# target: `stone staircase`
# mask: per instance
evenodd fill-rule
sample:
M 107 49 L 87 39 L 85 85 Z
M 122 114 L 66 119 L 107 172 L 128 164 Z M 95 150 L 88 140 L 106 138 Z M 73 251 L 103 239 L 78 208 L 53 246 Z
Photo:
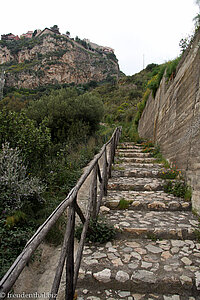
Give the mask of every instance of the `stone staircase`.
M 142 300 L 146 299 L 153 300 L 189 300 L 200 299 L 200 244 L 195 239 L 195 232 L 198 228 L 198 221 L 191 211 L 191 203 L 169 194 L 164 193 L 163 188 L 165 181 L 161 176 L 163 165 L 155 163 L 155 159 L 150 157 L 150 153 L 143 153 L 141 147 L 132 143 L 124 143 L 118 147 L 116 160 L 108 186 L 108 195 L 104 199 L 104 205 L 108 208 L 103 211 L 107 222 L 114 225 L 118 230 L 117 239 L 102 245 L 85 245 L 77 288 L 79 300 L 88 299 L 86 300 L 113 299 Z

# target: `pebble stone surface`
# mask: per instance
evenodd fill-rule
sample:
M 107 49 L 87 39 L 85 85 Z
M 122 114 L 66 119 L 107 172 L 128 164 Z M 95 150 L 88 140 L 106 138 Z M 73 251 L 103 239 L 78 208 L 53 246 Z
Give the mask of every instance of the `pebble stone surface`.
M 125 199 L 131 202 L 128 208 L 128 209 L 137 210 L 147 210 L 149 209 L 158 211 L 159 210 L 165 211 L 167 210 L 171 211 L 180 210 L 191 210 L 191 202 L 185 201 L 184 199 L 176 197 L 170 194 L 168 194 L 162 191 L 122 191 L 110 190 L 108 196 L 103 200 L 105 201 L 107 206 L 112 209 L 117 209 L 118 206 L 121 199 Z
M 102 245 L 89 244 L 84 246 L 83 256 L 79 274 L 77 289 L 79 300 L 117 299 L 138 300 L 193 300 L 200 299 L 200 244 L 195 238 L 195 232 L 199 227 L 198 219 L 191 213 L 191 203 L 163 192 L 163 185 L 165 180 L 161 179 L 162 166 L 154 162 L 149 153 L 142 153 L 140 146 L 124 142 L 117 151 L 116 163 L 113 168 L 113 173 L 108 185 L 108 195 L 104 199 L 104 206 L 101 210 L 108 223 L 113 224 L 118 231 L 117 239 Z M 129 207 L 123 210 L 119 210 L 119 203 L 121 199 L 129 200 Z

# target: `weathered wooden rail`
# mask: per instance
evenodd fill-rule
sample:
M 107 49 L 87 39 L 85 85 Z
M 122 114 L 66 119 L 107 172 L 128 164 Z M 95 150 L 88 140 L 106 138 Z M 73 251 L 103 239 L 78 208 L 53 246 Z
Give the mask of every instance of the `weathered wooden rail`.
M 89 224 L 90 218 L 96 218 L 99 212 L 101 203 L 103 196 L 107 194 L 107 186 L 108 180 L 111 175 L 112 162 L 114 161 L 115 152 L 121 133 L 121 128 L 116 128 L 108 142 L 104 144 L 100 152 L 92 160 L 86 170 L 82 175 L 75 186 L 68 195 L 52 213 L 44 223 L 40 226 L 36 232 L 27 243 L 24 249 L 4 276 L 0 283 L 0 295 L 5 298 L 29 260 L 31 256 L 44 239 L 46 235 L 61 215 L 68 209 L 67 225 L 60 257 L 56 271 L 51 291 L 52 299 L 55 299 L 58 292 L 65 262 L 66 264 L 66 278 L 65 299 L 69 300 L 73 300 L 76 285 L 80 266 L 85 239 Z M 85 216 L 77 202 L 77 193 L 90 174 L 90 181 L 89 196 Z M 75 260 L 74 257 L 74 242 L 75 218 L 76 212 L 83 224 L 83 229 L 79 243 Z M 103 163 L 100 169 L 100 159 L 103 159 Z M 97 187 L 99 191 L 97 194 Z

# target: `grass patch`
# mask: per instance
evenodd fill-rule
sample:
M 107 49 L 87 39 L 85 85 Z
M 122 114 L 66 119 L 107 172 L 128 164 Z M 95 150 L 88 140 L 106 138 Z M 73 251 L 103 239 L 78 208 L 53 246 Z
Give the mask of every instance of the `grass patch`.
M 157 241 L 158 239 L 158 237 L 153 233 L 147 233 L 147 239 L 149 239 L 153 241 Z
M 188 187 L 185 193 L 184 198 L 186 201 L 191 201 L 192 197 L 192 188 L 190 187 Z
M 130 123 L 125 123 L 123 124 L 123 128 L 122 135 L 120 139 L 121 142 L 134 142 L 139 143 L 141 140 L 138 133 L 137 128 L 134 122 L 128 122 Z
M 123 171 L 126 169 L 123 167 L 117 166 L 113 165 L 115 166 L 112 166 L 112 170 L 115 171 Z
M 192 211 L 193 215 L 199 218 L 199 223 L 200 221 L 200 217 L 196 209 L 193 208 Z
M 60 245 L 63 241 L 65 231 L 66 227 L 67 220 L 66 219 L 64 216 L 61 216 L 56 222 L 52 228 L 50 230 L 45 238 L 47 242 L 56 246 Z
M 177 197 L 179 197 L 189 200 L 187 201 L 191 200 L 191 194 L 192 196 L 191 189 L 184 181 L 177 180 L 179 181 L 174 182 L 170 180 L 164 186 L 164 192 L 172 194 Z
M 198 242 L 200 242 L 200 230 L 196 229 L 195 228 L 194 233 L 195 237 Z
M 160 151 L 160 147 L 156 145 L 154 150 L 152 152 L 152 156 L 157 159 L 156 160 L 155 162 L 158 163 L 163 164 L 164 168 L 170 168 L 170 166 L 169 162 L 165 159 Z
M 147 142 L 143 142 L 141 145 L 144 149 L 145 151 L 145 149 L 150 151 L 151 153 L 152 149 L 153 147 L 154 149 L 154 143 L 151 141 L 145 141 Z
M 173 78 L 175 77 L 176 73 L 176 69 L 181 58 L 181 56 L 177 58 L 171 61 L 170 61 L 167 63 L 166 74 L 165 76 L 167 81 L 168 81 Z
M 113 225 L 108 225 L 104 219 L 96 218 L 98 219 L 91 219 L 90 222 L 86 237 L 86 242 L 98 243 L 99 244 L 105 243 L 115 238 L 117 232 Z M 75 237 L 79 240 L 80 240 L 82 231 L 83 229 L 83 224 L 81 224 L 77 226 L 75 232 Z
M 166 168 L 170 168 L 170 166 L 169 162 L 165 159 L 160 151 L 160 147 L 157 145 L 156 145 L 151 141 L 146 141 L 141 144 L 143 148 L 142 152 L 145 153 L 151 153 L 152 157 L 156 158 L 155 164 L 156 163 L 164 164 L 162 165 Z
M 131 203 L 132 205 L 133 201 L 131 200 L 126 200 L 123 198 L 121 199 L 120 199 L 119 203 L 117 207 L 117 208 L 121 210 L 128 209 Z

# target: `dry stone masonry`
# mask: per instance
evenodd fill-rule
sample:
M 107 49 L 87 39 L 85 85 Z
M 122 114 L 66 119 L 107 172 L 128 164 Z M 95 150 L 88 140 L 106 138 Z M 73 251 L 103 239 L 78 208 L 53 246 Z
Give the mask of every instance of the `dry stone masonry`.
M 163 77 L 160 87 L 157 92 L 155 99 L 150 95 L 140 120 L 138 129 L 140 136 L 147 139 L 151 139 L 159 144 L 164 155 L 172 163 L 176 164 L 185 174 L 189 183 L 192 187 L 193 191 L 192 202 L 193 207 L 200 215 L 200 30 L 196 34 L 194 41 L 190 48 L 185 52 L 180 62 L 174 79 L 167 82 Z
M 78 300 L 97 300 L 101 299 L 113 300 L 117 299 L 136 300 L 193 300 L 200 299 L 200 244 L 195 238 L 194 232 L 199 228 L 198 219 L 191 213 L 191 203 L 170 194 L 163 193 L 163 185 L 165 180 L 160 178 L 163 167 L 161 164 L 157 164 L 150 154 L 143 153 L 141 147 L 132 143 L 125 143 L 120 145 L 117 151 L 117 156 L 108 185 L 108 194 L 104 199 L 104 206 L 101 207 L 101 211 L 107 222 L 114 225 L 119 231 L 116 239 L 103 245 L 85 244 L 78 282 Z M 126 209 L 119 209 L 121 199 L 128 201 Z

